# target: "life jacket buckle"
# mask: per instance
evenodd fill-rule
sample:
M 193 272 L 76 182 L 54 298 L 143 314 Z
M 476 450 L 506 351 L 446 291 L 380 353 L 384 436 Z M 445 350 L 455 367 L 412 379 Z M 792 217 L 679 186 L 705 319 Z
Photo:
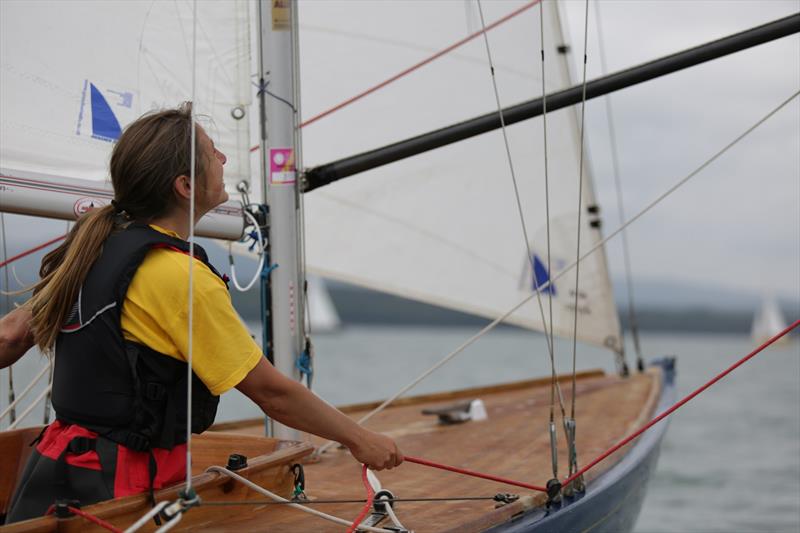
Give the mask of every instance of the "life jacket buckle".
M 165 387 L 159 383 L 153 382 L 148 382 L 145 386 L 144 394 L 147 399 L 153 401 L 160 401 L 164 397 L 165 393 Z
M 78 436 L 71 439 L 67 447 L 68 451 L 74 454 L 79 455 L 86 453 L 95 449 L 96 439 L 83 436 Z
M 146 451 L 150 449 L 150 439 L 138 433 L 130 432 L 125 439 L 125 446 L 130 449 L 141 452 Z

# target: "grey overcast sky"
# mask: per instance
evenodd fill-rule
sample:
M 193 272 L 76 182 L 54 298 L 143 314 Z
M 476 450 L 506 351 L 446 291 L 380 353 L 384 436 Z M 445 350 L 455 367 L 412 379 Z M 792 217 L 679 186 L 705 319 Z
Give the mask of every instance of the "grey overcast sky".
M 641 280 L 670 280 L 722 286 L 749 292 L 768 292 L 800 303 L 800 104 L 796 97 L 790 104 L 632 227 L 629 232 L 634 277 Z M 795 35 L 615 93 L 611 98 L 627 217 L 633 214 L 695 168 L 800 88 L 800 37 Z M 598 3 L 605 56 L 611 72 L 753 27 L 800 11 L 798 0 L 670 0 L 604 0 Z M 587 104 L 587 131 L 598 195 L 604 209 L 607 231 L 619 226 L 613 178 L 605 103 L 599 98 Z M 583 45 L 584 1 L 568 0 L 565 4 L 568 30 L 578 58 Z M 588 79 L 601 75 L 597 9 L 589 5 Z M 610 247 L 609 257 L 614 275 L 622 274 L 623 264 L 617 242 Z

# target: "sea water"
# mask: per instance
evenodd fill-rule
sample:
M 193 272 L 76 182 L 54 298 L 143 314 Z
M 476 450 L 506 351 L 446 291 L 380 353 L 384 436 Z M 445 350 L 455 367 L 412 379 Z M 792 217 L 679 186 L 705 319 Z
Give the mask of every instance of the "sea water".
M 635 531 L 639 533 L 715 532 L 800 532 L 800 342 L 795 338 L 793 345 L 770 347 L 670 417 L 670 427 L 663 442 L 657 470 L 649 485 L 648 493 Z M 317 394 L 336 405 L 386 398 L 461 345 L 477 331 L 472 328 L 443 328 L 350 326 L 334 333 L 314 335 L 315 369 L 312 385 Z M 505 327 L 483 336 L 412 391 L 416 393 L 436 392 L 548 375 L 550 366 L 543 336 Z M 668 354 L 677 356 L 678 395 L 686 395 L 754 348 L 746 335 L 642 333 L 642 345 L 648 359 Z M 261 413 L 235 390 L 223 396 L 219 421 L 256 417 Z M 605 350 L 578 345 L 575 362 L 578 369 L 599 368 L 614 371 L 613 359 Z M 41 366 L 43 358 L 31 352 L 14 369 L 17 394 Z M 572 371 L 572 342 L 555 341 L 557 371 Z M 7 370 L 0 372 L 0 410 L 7 406 Z M 28 424 L 41 424 L 43 412 L 40 406 L 24 421 Z M 257 327 L 250 325 L 255 337 L 261 338 Z M 38 394 L 42 386 L 34 389 L 30 396 Z

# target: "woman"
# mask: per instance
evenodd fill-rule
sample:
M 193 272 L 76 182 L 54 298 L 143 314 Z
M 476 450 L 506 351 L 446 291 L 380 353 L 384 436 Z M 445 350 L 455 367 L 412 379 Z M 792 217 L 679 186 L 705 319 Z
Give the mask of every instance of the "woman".
M 13 498 L 7 523 L 42 515 L 55 499 L 77 499 L 83 504 L 157 489 L 185 478 L 186 398 L 188 335 L 189 212 L 192 195 L 195 201 L 195 222 L 210 210 L 228 199 L 222 178 L 226 159 L 200 125 L 196 125 L 196 192 L 190 183 L 192 110 L 187 103 L 180 108 L 145 115 L 127 127 L 113 149 L 109 168 L 116 197 L 110 206 L 93 210 L 80 218 L 63 244 L 43 258 L 39 280 L 28 305 L 31 335 L 41 351 L 55 355 L 52 402 L 58 419 L 42 433 Z M 225 281 L 208 262 L 204 251 L 196 245 L 193 261 L 193 384 L 191 430 L 199 434 L 213 423 L 219 395 L 235 387 L 256 403 L 266 414 L 280 422 L 346 445 L 358 461 L 378 470 L 397 466 L 404 458 L 391 438 L 366 430 L 313 394 L 301 384 L 282 375 L 269 364 L 233 310 Z M 1 364 L 10 364 L 16 353 L 9 349 Z

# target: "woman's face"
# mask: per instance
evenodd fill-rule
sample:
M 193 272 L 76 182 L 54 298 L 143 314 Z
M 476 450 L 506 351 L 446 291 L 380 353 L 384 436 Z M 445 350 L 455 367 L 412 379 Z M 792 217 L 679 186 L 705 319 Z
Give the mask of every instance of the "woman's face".
M 225 189 L 223 178 L 223 166 L 227 160 L 225 155 L 216 148 L 213 142 L 200 125 L 197 125 L 197 131 L 199 146 L 203 156 L 207 158 L 207 166 L 205 174 L 198 182 L 196 201 L 198 210 L 203 209 L 202 212 L 206 212 L 223 203 L 228 200 L 228 194 Z

